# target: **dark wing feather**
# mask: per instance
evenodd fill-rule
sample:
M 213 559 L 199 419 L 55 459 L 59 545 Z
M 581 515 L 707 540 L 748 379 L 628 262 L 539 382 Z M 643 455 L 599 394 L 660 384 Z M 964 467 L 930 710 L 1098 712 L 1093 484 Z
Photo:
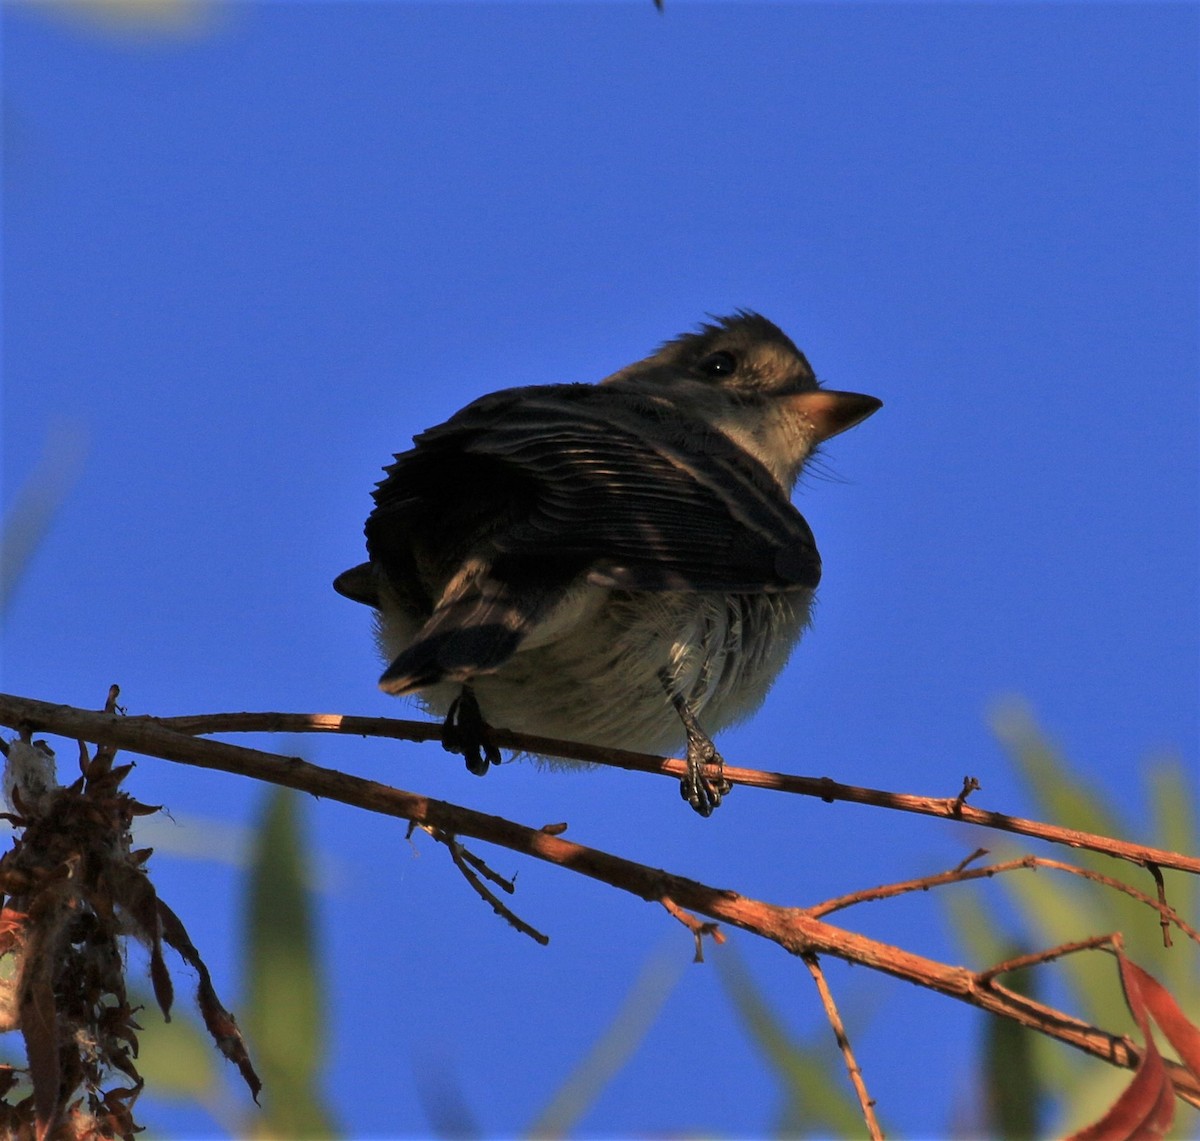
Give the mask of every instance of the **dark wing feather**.
M 725 435 L 687 417 L 667 401 L 591 385 L 562 385 L 508 390 L 481 398 L 445 423 L 416 437 L 414 450 L 400 455 L 376 491 L 376 508 L 368 522 L 368 545 L 372 558 L 383 563 L 392 579 L 420 578 L 412 564 L 412 539 L 420 534 L 422 547 L 435 550 L 449 570 L 472 550 L 487 548 L 499 566 L 508 560 L 522 577 L 540 566 L 549 575 L 573 576 L 585 570 L 594 583 L 636 590 L 712 590 L 767 591 L 817 586 L 821 565 L 810 528 L 765 468 Z

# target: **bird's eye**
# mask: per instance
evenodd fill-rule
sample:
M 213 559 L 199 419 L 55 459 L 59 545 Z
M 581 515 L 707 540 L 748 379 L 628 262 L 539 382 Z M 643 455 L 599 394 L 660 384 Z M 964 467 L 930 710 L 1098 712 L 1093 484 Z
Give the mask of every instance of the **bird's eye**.
M 737 360 L 732 354 L 726 351 L 717 351 L 703 358 L 697 366 L 700 373 L 711 378 L 718 378 L 728 376 L 734 373 L 737 367 Z

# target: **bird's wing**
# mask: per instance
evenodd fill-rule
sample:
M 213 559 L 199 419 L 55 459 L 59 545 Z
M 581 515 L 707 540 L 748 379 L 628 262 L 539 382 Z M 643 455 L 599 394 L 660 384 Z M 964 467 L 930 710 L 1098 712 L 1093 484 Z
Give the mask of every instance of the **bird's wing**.
M 764 467 L 724 434 L 684 415 L 669 402 L 593 385 L 560 385 L 509 390 L 479 399 L 445 423 L 416 437 L 414 450 L 400 455 L 375 493 L 376 507 L 367 526 L 372 558 L 400 565 L 406 556 L 397 529 L 435 527 L 453 549 L 460 534 L 474 530 L 475 543 L 482 535 L 498 561 L 572 575 L 585 571 L 593 583 L 634 590 L 730 590 L 753 592 L 816 587 L 821 563 L 810 528 Z M 444 552 L 451 563 L 469 554 L 465 549 Z

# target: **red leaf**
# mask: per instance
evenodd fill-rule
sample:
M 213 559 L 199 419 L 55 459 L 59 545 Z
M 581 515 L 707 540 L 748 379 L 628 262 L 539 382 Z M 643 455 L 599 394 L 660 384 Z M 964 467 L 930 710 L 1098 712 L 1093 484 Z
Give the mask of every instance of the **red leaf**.
M 1072 1135 L 1067 1141 L 1149 1141 L 1164 1136 L 1173 1122 L 1175 1092 L 1169 1074 L 1153 1038 L 1142 981 L 1151 977 L 1128 961 L 1118 946 L 1116 951 L 1127 1004 L 1142 1034 L 1144 1046 L 1132 1080 L 1110 1108 L 1099 1120 Z
M 1126 960 L 1123 968 L 1136 978 L 1147 1010 L 1179 1055 L 1183 1065 L 1200 1081 L 1200 1029 L 1188 1020 L 1169 991 L 1152 976 L 1133 963 Z

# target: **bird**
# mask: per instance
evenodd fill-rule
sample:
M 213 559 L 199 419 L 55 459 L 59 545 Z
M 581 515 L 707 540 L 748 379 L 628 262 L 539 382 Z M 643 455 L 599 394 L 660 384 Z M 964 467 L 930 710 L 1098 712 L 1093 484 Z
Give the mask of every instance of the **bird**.
M 730 788 L 710 733 L 746 718 L 760 706 L 808 624 L 822 563 L 811 528 L 790 499 L 797 478 L 820 444 L 872 415 L 883 403 L 874 396 L 822 388 L 806 358 L 778 326 L 754 311 L 738 310 L 665 342 L 654 353 L 598 382 L 512 387 L 483 396 L 423 433 L 383 471 L 365 527 L 367 560 L 339 575 L 332 585 L 341 595 L 375 609 L 377 642 L 386 666 L 378 686 L 392 695 L 415 694 L 444 724 L 443 743 L 464 755 L 468 769 L 480 775 L 501 758 L 487 731 L 494 728 L 656 754 L 687 747 L 681 794 L 698 814 L 709 817 Z

